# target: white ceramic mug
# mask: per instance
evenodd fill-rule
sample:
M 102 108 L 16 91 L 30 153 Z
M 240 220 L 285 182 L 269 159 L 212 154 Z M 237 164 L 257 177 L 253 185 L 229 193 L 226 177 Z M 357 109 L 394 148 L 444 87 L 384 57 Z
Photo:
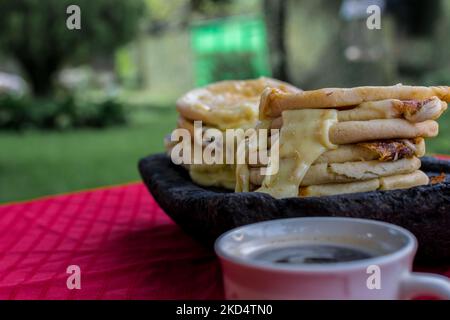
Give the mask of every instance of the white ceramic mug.
M 281 219 L 247 225 L 234 229 L 224 234 L 216 241 L 215 250 L 221 261 L 226 298 L 233 299 L 408 299 L 424 295 L 450 300 L 450 281 L 446 277 L 432 274 L 412 272 L 412 265 L 417 246 L 417 241 L 413 234 L 403 228 L 379 221 L 348 218 L 322 217 Z M 268 248 L 282 248 L 288 244 L 311 244 L 349 246 L 379 253 L 365 259 L 352 261 L 317 264 L 290 264 L 254 259 L 255 253 Z

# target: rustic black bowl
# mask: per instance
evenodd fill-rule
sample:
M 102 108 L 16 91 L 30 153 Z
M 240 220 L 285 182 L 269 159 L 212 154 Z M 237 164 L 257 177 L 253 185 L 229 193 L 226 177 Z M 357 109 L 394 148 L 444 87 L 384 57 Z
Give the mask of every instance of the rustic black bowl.
M 417 187 L 405 190 L 381 191 L 322 197 L 275 199 L 269 195 L 260 193 L 235 193 L 215 188 L 204 188 L 193 183 L 186 171 L 182 168 L 173 164 L 165 154 L 157 154 L 142 159 L 139 163 L 139 171 L 148 189 L 164 211 L 187 232 L 209 246 L 222 233 L 235 227 L 261 221 L 280 218 L 322 216 L 336 216 L 372 219 L 384 221 L 404 227 L 414 233 L 419 242 L 418 259 L 422 262 L 450 262 L 450 183 L 448 174 L 446 182 L 440 184 Z M 422 170 L 432 177 L 442 172 L 450 174 L 450 162 L 431 158 L 422 158 Z

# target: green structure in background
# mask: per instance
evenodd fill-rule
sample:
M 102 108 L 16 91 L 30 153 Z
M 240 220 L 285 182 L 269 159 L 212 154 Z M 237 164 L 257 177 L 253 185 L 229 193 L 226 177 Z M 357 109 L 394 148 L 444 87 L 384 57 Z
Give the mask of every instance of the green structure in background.
M 191 31 L 191 40 L 195 58 L 196 81 L 197 85 L 202 85 L 221 80 L 254 78 L 261 76 L 270 76 L 270 72 L 266 39 L 266 31 L 264 21 L 261 17 L 234 17 L 223 19 L 203 22 L 193 25 Z

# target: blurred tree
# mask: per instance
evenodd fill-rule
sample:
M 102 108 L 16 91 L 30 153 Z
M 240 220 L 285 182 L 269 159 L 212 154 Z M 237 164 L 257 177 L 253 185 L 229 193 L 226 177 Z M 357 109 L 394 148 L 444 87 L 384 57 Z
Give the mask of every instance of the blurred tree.
M 287 0 L 264 0 L 264 10 L 266 18 L 266 23 L 268 31 L 270 57 L 272 69 L 272 73 L 275 78 L 289 82 L 287 68 L 287 52 L 285 42 L 285 33 L 286 11 Z
M 392 13 L 396 19 L 398 29 L 404 31 L 411 36 L 427 36 L 433 32 L 439 17 L 442 12 L 442 5 L 441 0 L 430 0 L 426 1 L 420 0 L 387 0 L 387 10 Z
M 78 63 L 83 62 L 98 54 L 107 54 L 119 46 L 132 39 L 136 33 L 144 8 L 142 0 L 94 0 L 17 0 L 13 1 L 0 1 L 0 50 L 13 57 L 21 66 L 30 83 L 33 93 L 38 96 L 46 96 L 52 93 L 54 75 L 65 63 Z M 68 5 L 78 5 L 81 10 L 81 30 L 69 30 L 66 26 L 66 21 L 70 14 L 65 13 Z
M 409 82 L 417 82 L 433 69 L 442 67 L 448 59 L 448 30 L 445 26 L 446 22 L 444 2 L 449 1 L 433 0 L 424 1 L 416 0 L 388 0 L 387 5 L 388 13 L 391 13 L 395 23 L 396 49 L 394 53 L 398 62 L 397 73 Z M 439 44 L 439 50 L 436 50 L 436 44 Z M 442 59 L 442 54 L 445 55 Z
M 190 0 L 190 2 L 191 10 L 197 12 L 201 13 L 208 16 L 221 16 L 227 13 L 226 10 L 224 11 L 226 5 L 228 5 L 233 1 L 231 0 Z
M 183 24 L 188 16 L 190 11 L 189 5 L 189 1 L 183 0 L 168 0 L 164 1 L 160 0 L 145 0 L 145 4 L 147 8 L 147 15 L 148 19 L 146 19 L 144 31 L 153 35 L 158 36 L 163 34 L 163 32 L 172 27 L 176 27 Z
M 146 22 L 145 31 L 155 36 L 162 35 L 163 33 L 171 28 L 187 28 L 196 17 L 202 19 L 208 19 L 226 16 L 233 14 L 232 10 L 233 4 L 237 4 L 236 1 L 230 0 L 144 0 L 146 5 L 149 19 Z M 246 0 L 247 3 L 252 1 Z

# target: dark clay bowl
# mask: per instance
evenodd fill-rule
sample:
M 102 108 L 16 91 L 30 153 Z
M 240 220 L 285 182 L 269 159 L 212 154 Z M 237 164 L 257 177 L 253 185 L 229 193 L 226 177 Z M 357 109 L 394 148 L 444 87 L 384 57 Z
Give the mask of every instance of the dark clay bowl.
M 211 245 L 220 234 L 235 227 L 266 220 L 281 218 L 323 216 L 351 217 L 381 220 L 401 226 L 411 231 L 419 239 L 418 261 L 431 263 L 450 262 L 450 182 L 448 174 L 446 182 L 440 184 L 417 187 L 405 190 L 381 191 L 322 197 L 275 199 L 269 195 L 260 193 L 235 193 L 220 189 L 202 187 L 194 184 L 184 169 L 173 164 L 165 154 L 157 154 L 142 159 L 139 163 L 139 171 L 148 189 L 164 211 L 187 232 L 207 245 Z M 430 176 L 438 175 L 442 172 L 450 174 L 450 162 L 431 158 L 422 158 L 422 169 Z

